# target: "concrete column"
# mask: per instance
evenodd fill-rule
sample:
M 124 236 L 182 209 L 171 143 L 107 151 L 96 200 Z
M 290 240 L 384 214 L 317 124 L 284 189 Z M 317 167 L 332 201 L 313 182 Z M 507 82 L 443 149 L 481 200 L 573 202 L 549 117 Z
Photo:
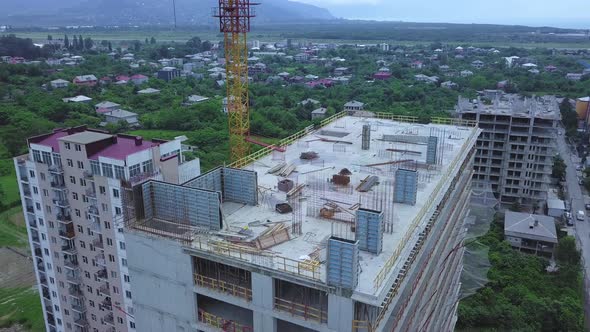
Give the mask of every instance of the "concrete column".
M 354 317 L 354 304 L 352 299 L 343 297 L 336 295 L 332 294 L 328 294 L 328 328 L 335 331 L 344 332 L 352 332 L 352 321 Z
M 274 303 L 274 282 L 272 277 L 253 272 L 251 273 L 252 285 L 252 294 L 253 316 L 253 325 L 254 331 L 267 332 L 276 332 L 276 320 L 270 315 L 264 313 L 267 312 L 272 312 Z

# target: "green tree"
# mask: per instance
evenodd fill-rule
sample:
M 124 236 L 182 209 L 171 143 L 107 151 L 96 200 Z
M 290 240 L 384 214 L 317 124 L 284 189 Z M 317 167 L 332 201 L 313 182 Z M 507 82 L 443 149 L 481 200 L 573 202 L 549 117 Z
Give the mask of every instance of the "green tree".
M 80 36 L 79 34 L 78 41 L 78 50 L 82 50 L 83 52 L 84 48 L 84 39 L 81 34 Z
M 68 35 L 66 33 L 64 36 L 64 47 L 68 49 L 70 48 L 70 44 Z
M 91 50 L 93 48 L 94 44 L 93 40 L 89 37 L 88 36 L 85 40 L 84 38 L 84 48 L 87 50 Z
M 73 37 L 72 48 L 73 50 L 77 50 L 79 48 L 77 36 L 75 34 Z
M 553 158 L 552 177 L 562 180 L 565 179 L 567 166 L 566 165 L 564 161 L 561 157 L 562 156 L 554 156 Z
M 53 39 L 52 35 L 48 35 L 47 38 L 48 41 L 52 41 Z
M 559 240 L 558 244 L 556 248 L 556 258 L 557 262 L 563 265 L 578 265 L 580 262 L 580 253 L 576 246 L 575 238 L 572 236 L 565 236 Z
M 6 200 L 6 196 L 3 188 L 1 184 L 0 185 L 0 210 L 2 210 L 5 204 L 4 203 Z
M 150 40 L 150 44 L 156 44 L 156 41 L 155 37 L 152 36 Z

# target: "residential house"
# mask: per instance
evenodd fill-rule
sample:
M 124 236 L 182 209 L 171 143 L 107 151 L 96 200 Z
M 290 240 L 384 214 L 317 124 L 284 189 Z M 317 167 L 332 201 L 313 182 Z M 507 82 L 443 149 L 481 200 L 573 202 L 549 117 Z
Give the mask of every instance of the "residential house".
M 108 101 L 104 101 L 95 105 L 95 110 L 97 111 L 100 109 L 111 111 L 114 110 L 119 109 L 121 105 L 113 102 Z
M 305 106 L 308 104 L 311 104 L 315 106 L 320 104 L 320 101 L 310 98 L 304 100 L 299 103 L 300 105 Z
M 120 109 L 116 109 L 118 110 L 113 110 L 107 113 L 104 113 L 106 120 L 107 123 L 117 123 L 121 121 L 125 121 L 126 122 L 131 126 L 135 126 L 139 125 L 138 117 L 139 116 L 135 113 Z
M 309 74 L 305 76 L 305 79 L 309 81 L 311 81 L 319 79 L 319 76 L 311 74 Z
M 132 76 L 131 75 L 130 79 L 132 83 L 136 85 L 140 85 L 148 81 L 150 79 L 146 76 L 141 74 L 136 74 Z
M 275 76 L 278 76 L 285 80 L 287 80 L 289 78 L 290 74 L 291 73 L 286 72 L 283 72 L 279 73 Z
M 157 72 L 157 78 L 166 81 L 170 81 L 181 76 L 181 71 L 178 69 L 174 67 L 165 67 L 163 68 Z
M 554 218 L 549 216 L 509 211 L 505 211 L 504 232 L 506 241 L 514 248 L 530 253 L 551 256 L 558 241 L 556 228 Z
M 583 75 L 580 73 L 567 73 L 566 75 L 566 79 L 574 81 L 580 81 Z
M 73 81 L 73 83 L 79 86 L 94 86 L 98 83 L 98 79 L 93 75 L 83 75 L 81 76 L 76 76 Z
M 310 55 L 306 53 L 299 53 L 294 56 L 294 60 L 297 62 L 305 62 L 309 61 Z
M 77 96 L 69 98 L 64 98 L 61 100 L 67 103 L 69 102 L 74 103 L 88 103 L 93 100 L 92 99 L 92 98 L 86 96 L 80 95 Z
M 185 105 L 193 105 L 209 100 L 209 98 L 207 97 L 196 95 L 192 95 L 188 97 L 184 104 Z
M 551 199 L 547 199 L 547 215 L 553 217 L 557 218 L 561 218 L 564 214 L 565 210 L 565 203 L 563 200 L 556 198 L 549 198 Z
M 387 80 L 391 78 L 392 76 L 393 75 L 389 72 L 387 72 L 379 71 L 373 75 L 373 78 L 376 80 Z
M 139 89 L 138 94 L 146 95 L 151 94 L 159 94 L 160 92 L 160 90 L 151 88 L 147 88 L 147 89 L 140 90 Z
M 327 109 L 322 107 L 321 108 L 311 111 L 311 120 L 314 120 L 321 119 L 325 118 L 327 113 Z
M 263 73 L 267 71 L 267 67 L 266 64 L 258 62 L 250 66 L 248 66 L 248 75 L 252 75 L 252 76 Z
M 479 60 L 476 60 L 471 63 L 472 67 L 476 68 L 477 69 L 482 69 L 485 65 L 483 61 Z
M 446 81 L 441 83 L 441 87 L 449 89 L 454 89 L 458 88 L 458 84 L 451 81 Z
M 104 77 L 99 80 L 99 83 L 104 85 L 112 83 L 113 79 L 107 76 Z
M 439 68 L 440 71 L 443 72 L 447 72 L 451 69 L 450 68 L 448 65 L 440 65 Z
M 468 70 L 464 70 L 460 72 L 460 76 L 463 77 L 468 77 L 473 75 L 474 73 L 472 71 Z
M 344 112 L 346 112 L 350 115 L 354 115 L 356 112 L 360 111 L 364 111 L 364 103 L 354 100 L 345 103 L 344 106 Z
M 57 79 L 50 82 L 51 87 L 55 89 L 62 88 L 67 88 L 69 85 L 69 81 L 68 81 L 61 79 Z
M 414 69 L 422 69 L 424 65 L 423 64 L 421 61 L 413 61 L 410 65 L 411 68 Z
M 349 68 L 345 67 L 338 67 L 334 69 L 334 75 L 337 76 L 342 76 L 348 73 L 349 72 Z
M 416 78 L 414 79 L 420 82 L 424 82 L 430 84 L 438 82 L 439 78 L 436 76 L 429 76 L 422 74 L 418 74 L 413 76 Z

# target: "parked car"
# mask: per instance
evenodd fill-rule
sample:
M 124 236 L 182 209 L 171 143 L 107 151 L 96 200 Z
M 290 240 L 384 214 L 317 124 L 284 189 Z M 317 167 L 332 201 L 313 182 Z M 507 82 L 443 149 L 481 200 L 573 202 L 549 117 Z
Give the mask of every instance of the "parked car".
M 580 221 L 584 221 L 585 219 L 585 215 L 584 211 L 580 210 L 577 212 L 576 219 Z
M 585 204 L 585 208 L 586 210 L 590 210 L 590 204 Z

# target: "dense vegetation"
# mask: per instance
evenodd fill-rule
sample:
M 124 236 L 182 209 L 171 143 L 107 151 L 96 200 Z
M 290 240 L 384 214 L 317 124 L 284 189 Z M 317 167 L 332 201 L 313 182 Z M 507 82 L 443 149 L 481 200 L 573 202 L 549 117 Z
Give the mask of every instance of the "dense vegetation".
M 574 238 L 568 236 L 560 239 L 556 255 L 559 271 L 552 273 L 545 271 L 549 263 L 546 259 L 516 251 L 503 239 L 503 223 L 494 222 L 488 234 L 478 240 L 489 247 L 489 258 L 492 266 L 488 274 L 489 282 L 474 295 L 462 300 L 459 305 L 459 318 L 457 328 L 461 330 L 468 330 L 472 328 L 495 330 L 530 331 L 584 331 L 583 300 L 583 287 L 579 252 L 577 251 Z

